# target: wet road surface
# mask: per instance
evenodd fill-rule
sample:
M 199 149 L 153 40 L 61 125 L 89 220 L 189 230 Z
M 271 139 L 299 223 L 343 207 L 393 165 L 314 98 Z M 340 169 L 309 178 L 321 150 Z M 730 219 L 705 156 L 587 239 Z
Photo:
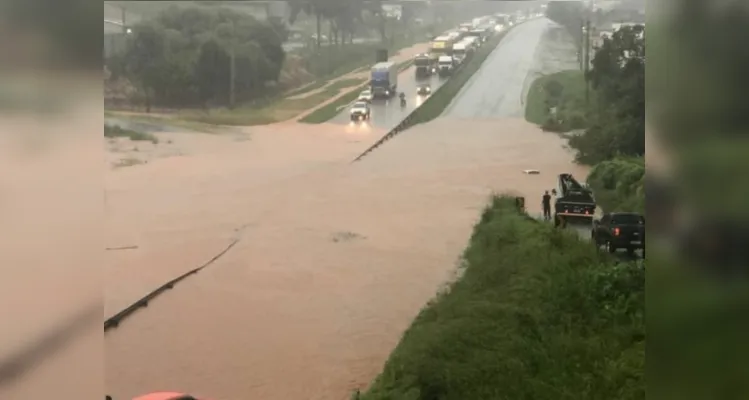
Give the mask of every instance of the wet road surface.
M 253 139 L 214 155 L 176 158 L 110 174 L 108 181 L 109 226 L 124 244 L 138 244 L 140 249 L 126 252 L 108 252 L 107 314 L 153 284 L 205 262 L 238 235 L 242 241 L 208 269 L 182 282 L 106 335 L 107 391 L 119 399 L 154 390 L 182 390 L 216 399 L 312 400 L 347 399 L 353 389 L 365 387 L 375 376 L 413 318 L 444 282 L 449 281 L 490 192 L 514 191 L 529 198 L 554 184 L 560 171 L 583 176 L 586 168 L 571 164 L 572 155 L 562 147 L 563 140 L 521 120 L 466 120 L 441 119 L 413 128 L 393 146 L 384 146 L 357 164 L 347 162 L 368 143 L 350 143 L 350 135 L 331 133 L 326 123 L 291 135 L 257 129 Z M 525 175 L 522 170 L 540 168 L 542 175 Z M 529 201 L 532 213 L 541 210 Z
M 430 83 L 433 92 L 447 80 L 439 77 L 436 74 L 429 78 L 421 78 L 417 80 L 415 76 L 415 67 L 410 67 L 398 75 L 398 91 L 406 93 L 407 107 L 401 107 L 398 97 L 394 97 L 388 100 L 380 99 L 372 101 L 372 117 L 369 125 L 389 131 L 401 122 L 406 116 L 423 103 L 427 96 L 420 96 L 416 94 L 416 88 L 421 83 Z M 349 107 L 347 106 L 334 118 L 329 122 L 344 125 L 354 125 L 350 120 Z
M 371 132 L 356 136 L 335 128 L 349 121 L 300 127 L 293 124 L 252 128 L 253 141 L 235 143 L 216 153 L 176 158 L 110 173 L 107 180 L 110 241 L 141 246 L 133 252 L 108 252 L 107 314 L 132 301 L 138 294 L 206 261 L 236 236 L 242 241 L 214 265 L 175 287 L 106 336 L 107 392 L 120 399 L 155 390 L 181 390 L 218 399 L 308 399 L 312 400 L 347 399 L 353 389 L 365 387 L 375 377 L 405 329 L 439 287 L 451 277 L 490 192 L 525 195 L 530 213 L 540 213 L 540 194 L 556 185 L 557 174 L 566 172 L 585 177 L 587 168 L 574 164 L 563 140 L 517 118 L 443 118 L 415 127 L 354 165 L 348 162 L 367 147 L 378 132 L 398 124 L 399 103 L 391 101 Z M 510 71 L 503 77 L 485 73 L 472 86 L 494 86 L 496 80 L 510 86 L 523 86 L 508 80 L 527 75 L 524 63 L 515 64 L 524 71 Z M 412 69 L 400 75 L 402 88 L 415 87 Z M 541 175 L 524 175 L 526 169 L 540 169 Z
M 481 69 L 475 73 L 444 112 L 442 116 L 460 118 L 496 118 L 509 117 L 524 118 L 523 96 L 539 58 L 538 49 L 542 38 L 548 29 L 555 25 L 546 18 L 539 18 L 520 24 L 510 31 L 500 44 L 484 62 Z

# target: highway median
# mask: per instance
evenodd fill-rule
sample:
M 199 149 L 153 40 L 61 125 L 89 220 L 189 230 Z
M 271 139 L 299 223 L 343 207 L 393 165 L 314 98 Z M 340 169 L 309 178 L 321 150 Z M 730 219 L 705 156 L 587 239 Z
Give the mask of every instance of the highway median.
M 438 398 L 448 400 L 485 399 L 501 397 L 511 399 L 644 399 L 644 364 L 645 340 L 644 295 L 645 273 L 643 263 L 617 263 L 609 254 L 599 251 L 575 234 L 535 220 L 519 210 L 512 196 L 493 196 L 476 226 L 464 255 L 459 278 L 425 307 L 408 329 L 386 363 L 383 371 L 366 392 L 353 396 L 362 400 Z

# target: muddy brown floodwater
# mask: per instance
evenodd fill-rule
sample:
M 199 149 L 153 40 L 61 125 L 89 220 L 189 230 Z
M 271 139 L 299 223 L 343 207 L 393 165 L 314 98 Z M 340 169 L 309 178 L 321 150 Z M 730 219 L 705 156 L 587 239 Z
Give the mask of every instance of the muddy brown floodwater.
M 353 389 L 365 387 L 379 372 L 392 349 L 419 310 L 454 274 L 461 254 L 490 193 L 509 191 L 526 196 L 530 212 L 539 213 L 542 192 L 556 186 L 557 173 L 567 172 L 583 177 L 587 171 L 575 164 L 561 137 L 543 132 L 521 119 L 501 118 L 520 108 L 522 85 L 514 84 L 519 93 L 488 119 L 446 117 L 408 130 L 355 164 L 349 162 L 384 133 L 380 130 L 333 125 L 300 125 L 292 123 L 246 128 L 244 141 L 214 135 L 210 139 L 172 136 L 181 156 L 159 159 L 157 155 L 147 164 L 111 170 L 107 176 L 108 247 L 139 246 L 136 250 L 108 251 L 106 315 L 110 315 L 166 281 L 209 260 L 237 237 L 241 241 L 216 263 L 185 280 L 106 334 L 107 392 L 119 400 L 150 391 L 179 390 L 219 400 L 260 399 L 346 400 Z M 525 34 L 508 35 L 507 40 L 528 41 L 528 46 L 513 45 L 519 50 L 534 52 L 542 34 L 552 26 L 546 21 L 524 23 Z M 533 60 L 525 56 L 521 68 L 530 69 Z M 540 169 L 541 175 L 524 175 L 525 169 Z
M 491 191 L 511 190 L 528 196 L 532 210 L 542 191 L 554 186 L 557 172 L 586 173 L 573 163 L 561 139 L 521 120 L 440 120 L 408 131 L 356 164 L 347 163 L 377 135 L 376 131 L 365 141 L 327 125 L 294 132 L 292 126 L 256 130 L 251 141 L 232 144 L 212 154 L 167 159 L 110 173 L 107 203 L 113 235 L 108 246 L 139 245 L 138 250 L 109 252 L 107 316 L 164 281 L 209 259 L 234 237 L 241 237 L 239 244 L 211 267 L 179 284 L 106 335 L 107 392 L 119 399 L 154 390 L 182 390 L 219 399 L 347 399 L 352 389 L 365 386 L 373 379 L 411 320 L 453 272 L 479 213 Z M 525 175 L 523 169 L 540 169 L 541 175 Z

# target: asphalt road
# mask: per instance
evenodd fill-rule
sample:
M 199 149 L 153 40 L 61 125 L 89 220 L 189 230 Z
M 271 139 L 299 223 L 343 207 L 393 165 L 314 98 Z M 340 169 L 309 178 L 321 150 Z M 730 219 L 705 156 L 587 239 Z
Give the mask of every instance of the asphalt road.
M 484 62 L 481 69 L 475 73 L 471 79 L 462 89 L 445 111 L 442 116 L 462 118 L 469 118 L 524 117 L 524 97 L 525 88 L 535 68 L 537 49 L 545 32 L 553 26 L 552 22 L 545 18 L 537 18 L 519 25 L 510 30 L 500 44 Z
M 434 92 L 447 79 L 442 79 L 435 75 L 430 78 L 421 78 L 417 81 L 415 77 L 415 68 L 411 67 L 399 74 L 398 79 L 398 91 L 406 92 L 407 105 L 403 108 L 400 107 L 399 99 L 395 97 L 389 100 L 379 99 L 372 102 L 371 110 L 372 114 L 371 120 L 369 124 L 374 127 L 390 130 L 400 123 L 409 113 L 422 104 L 426 97 L 416 95 L 416 89 L 419 83 L 424 82 L 429 82 Z M 337 116 L 330 120 L 330 122 L 345 125 L 351 124 L 349 112 L 349 107 L 344 107 Z

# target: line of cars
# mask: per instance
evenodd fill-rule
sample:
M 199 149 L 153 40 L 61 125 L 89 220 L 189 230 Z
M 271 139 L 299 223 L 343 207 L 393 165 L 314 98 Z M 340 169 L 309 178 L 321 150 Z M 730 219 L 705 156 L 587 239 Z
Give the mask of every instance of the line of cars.
M 642 214 L 631 212 L 605 212 L 600 219 L 595 217 L 596 203 L 592 193 L 588 188 L 581 184 L 570 174 L 559 174 L 558 180 L 559 194 L 554 205 L 554 220 L 556 226 L 565 225 L 569 221 L 582 219 L 591 223 L 590 240 L 598 247 L 604 246 L 610 253 L 614 253 L 620 249 L 626 249 L 627 253 L 632 255 L 638 250 L 642 250 L 642 257 L 645 258 L 645 218 Z
M 361 92 L 356 100 L 352 105 L 350 109 L 350 120 L 357 123 L 371 119 L 371 111 L 370 104 L 376 98 L 390 98 L 396 95 L 398 86 L 397 78 L 399 71 L 399 67 L 397 63 L 387 60 L 387 52 L 380 51 L 377 55 L 378 62 L 370 69 L 370 81 L 369 88 Z
M 413 62 L 417 83 L 416 94 L 421 98 L 432 95 L 432 85 L 427 81 L 421 80 L 436 74 L 443 78 L 452 75 L 455 68 L 466 60 L 484 43 L 504 25 L 505 17 L 501 14 L 497 15 L 478 17 L 455 28 L 447 31 L 431 40 L 429 52 L 416 55 Z M 383 50 L 375 58 L 379 61 L 370 69 L 370 83 L 369 88 L 361 92 L 357 99 L 352 104 L 349 111 L 351 121 L 357 123 L 363 122 L 371 119 L 371 102 L 379 98 L 390 98 L 398 94 L 398 80 L 399 66 L 394 62 L 388 61 L 387 52 Z M 400 99 L 401 108 L 406 106 L 405 93 L 400 92 Z

